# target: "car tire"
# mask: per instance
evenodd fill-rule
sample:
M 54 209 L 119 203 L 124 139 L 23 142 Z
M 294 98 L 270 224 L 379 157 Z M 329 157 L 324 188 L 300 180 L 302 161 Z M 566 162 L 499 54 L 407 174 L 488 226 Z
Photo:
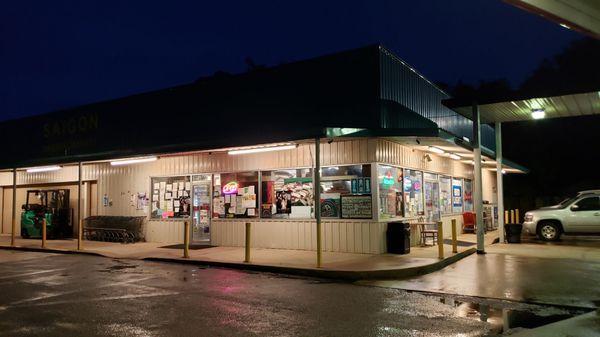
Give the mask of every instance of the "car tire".
M 543 241 L 558 241 L 562 233 L 560 226 L 554 222 L 541 222 L 538 226 L 537 231 L 537 237 Z

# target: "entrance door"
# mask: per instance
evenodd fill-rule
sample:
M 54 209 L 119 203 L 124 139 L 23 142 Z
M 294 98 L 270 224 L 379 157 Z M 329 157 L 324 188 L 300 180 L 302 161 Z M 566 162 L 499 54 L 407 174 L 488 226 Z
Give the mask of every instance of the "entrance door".
M 210 216 L 211 212 L 210 207 L 210 202 L 212 179 L 208 176 L 202 176 L 192 183 L 192 214 L 193 222 L 191 230 L 192 230 L 192 241 L 202 243 L 210 243 Z
M 427 179 L 424 183 L 425 205 L 425 213 L 428 221 L 440 221 L 440 201 L 439 186 L 439 182 L 435 181 L 427 181 Z

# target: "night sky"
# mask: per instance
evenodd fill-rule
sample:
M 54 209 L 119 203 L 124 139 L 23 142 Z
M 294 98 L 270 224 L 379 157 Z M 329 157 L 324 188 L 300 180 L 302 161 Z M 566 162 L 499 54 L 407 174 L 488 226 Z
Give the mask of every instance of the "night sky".
M 0 120 L 21 117 L 189 82 L 219 70 L 238 73 L 247 69 L 243 59 L 250 57 L 259 65 L 273 65 L 380 42 L 416 68 L 431 80 L 452 83 L 458 81 L 475 82 L 481 79 L 507 78 L 517 86 L 543 58 L 554 54 L 581 35 L 499 1 L 464 0 L 456 1 L 309 1 L 295 2 L 269 1 L 155 1 L 57 1 L 12 1 L 0 11 Z

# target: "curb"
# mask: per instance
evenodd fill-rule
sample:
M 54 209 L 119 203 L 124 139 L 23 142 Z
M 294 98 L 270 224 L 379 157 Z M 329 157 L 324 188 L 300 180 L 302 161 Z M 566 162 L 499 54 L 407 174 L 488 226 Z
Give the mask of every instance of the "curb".
M 333 279 L 348 281 L 392 279 L 399 279 L 422 275 L 437 271 L 466 257 L 476 252 L 476 248 L 471 248 L 445 259 L 428 265 L 399 269 L 364 271 L 350 271 L 332 270 L 312 268 L 303 268 L 268 265 L 227 262 L 203 260 L 195 260 L 180 258 L 172 258 L 150 257 L 144 258 L 141 260 L 157 262 L 174 263 L 193 265 L 206 265 L 215 267 L 284 274 L 300 276 Z
M 347 281 L 351 281 L 385 279 L 399 279 L 422 275 L 437 271 L 466 257 L 476 252 L 476 248 L 471 248 L 439 261 L 421 266 L 398 269 L 363 271 L 348 271 L 307 268 L 290 267 L 273 265 L 251 264 L 239 262 L 228 262 L 204 260 L 196 260 L 180 258 L 147 257 L 138 259 L 145 261 L 209 266 L 261 272 L 267 272 L 300 276 L 342 280 Z M 76 254 L 96 256 L 117 259 L 130 259 L 126 257 L 115 257 L 92 251 L 85 251 L 54 249 L 49 248 L 0 246 L 0 249 L 7 250 L 64 254 Z

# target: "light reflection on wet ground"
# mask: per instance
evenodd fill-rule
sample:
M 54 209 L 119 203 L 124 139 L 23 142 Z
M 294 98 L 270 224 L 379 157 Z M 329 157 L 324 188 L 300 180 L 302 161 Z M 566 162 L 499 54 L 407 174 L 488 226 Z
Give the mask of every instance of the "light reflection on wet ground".
M 57 255 L 1 263 L 0 336 L 268 336 L 476 336 L 493 335 L 498 329 L 497 317 L 520 308 L 528 312 L 533 309 L 507 304 L 471 302 L 466 298 L 433 296 L 393 289 L 359 286 L 316 279 L 288 277 L 278 275 L 180 265 L 134 261 L 112 260 L 98 257 Z M 45 273 L 34 273 L 42 269 Z

